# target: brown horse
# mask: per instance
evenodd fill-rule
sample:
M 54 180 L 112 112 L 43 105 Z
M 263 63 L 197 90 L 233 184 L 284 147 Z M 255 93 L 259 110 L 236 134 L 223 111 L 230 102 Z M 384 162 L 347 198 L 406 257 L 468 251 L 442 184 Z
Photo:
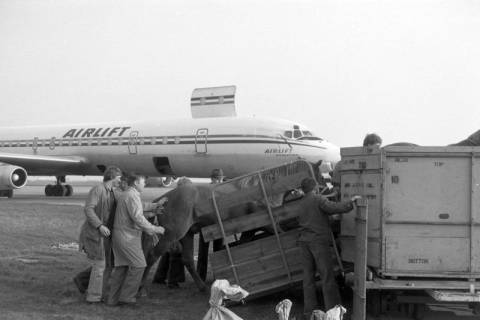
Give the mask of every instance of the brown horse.
M 157 260 L 173 246 L 181 248 L 182 261 L 200 291 L 204 291 L 206 287 L 201 275 L 199 275 L 199 269 L 195 269 L 194 257 L 194 234 L 198 232 L 204 226 L 213 224 L 217 222 L 217 218 L 212 200 L 212 190 L 215 185 L 209 184 L 185 184 L 174 189 L 154 200 L 156 202 L 164 198 L 168 199 L 164 207 L 163 214 L 157 215 L 158 224 L 165 228 L 165 232 L 163 236 L 159 237 L 159 241 L 155 244 L 150 236 L 144 236 L 142 241 L 147 263 L 142 282 L 142 287 L 145 288 L 147 276 L 150 270 Z M 251 201 L 246 203 L 236 204 L 230 207 L 221 207 L 222 211 L 222 218 L 226 219 L 240 216 L 251 213 L 258 209 L 259 205 L 253 205 Z M 206 271 L 208 256 L 203 257 L 202 254 L 208 255 L 207 251 L 199 251 L 198 261 L 203 264 L 200 269 Z M 240 238 L 245 241 L 244 237 Z
M 182 261 L 200 291 L 204 291 L 206 288 L 205 284 L 196 271 L 193 256 L 194 248 L 193 241 L 195 232 L 199 231 L 198 225 L 214 223 L 213 220 L 207 217 L 200 219 L 196 213 L 196 208 L 199 198 L 210 195 L 210 187 L 207 185 L 197 185 L 187 184 L 178 187 L 168 192 L 154 201 L 155 203 L 166 197 L 168 200 L 164 207 L 163 213 L 157 216 L 158 224 L 165 228 L 165 234 L 159 237 L 159 241 L 155 244 L 152 237 L 148 236 L 144 236 L 143 241 L 143 246 L 146 258 L 147 264 L 142 281 L 142 287 L 145 287 L 147 277 L 151 268 L 156 261 L 173 246 L 180 242 L 182 250 Z

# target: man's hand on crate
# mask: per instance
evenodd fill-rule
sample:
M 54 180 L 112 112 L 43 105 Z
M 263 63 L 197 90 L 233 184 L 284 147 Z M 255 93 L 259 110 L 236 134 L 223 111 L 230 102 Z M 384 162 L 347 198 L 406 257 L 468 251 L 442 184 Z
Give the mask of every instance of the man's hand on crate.
M 355 203 L 356 205 L 356 200 L 362 199 L 361 198 L 361 196 L 357 195 L 354 196 L 350 199 L 352 203 Z

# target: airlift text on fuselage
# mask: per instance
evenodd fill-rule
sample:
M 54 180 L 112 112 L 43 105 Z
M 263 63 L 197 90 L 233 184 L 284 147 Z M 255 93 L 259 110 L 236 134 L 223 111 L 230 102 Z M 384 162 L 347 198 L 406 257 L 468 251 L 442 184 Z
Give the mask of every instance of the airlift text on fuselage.
M 63 138 L 76 138 L 81 137 L 79 138 L 90 137 L 106 137 L 104 136 L 110 137 L 114 135 L 120 138 L 127 130 L 132 127 L 114 127 L 112 128 L 89 128 L 71 129 L 66 132 L 63 136 Z
M 292 148 L 267 148 L 265 151 L 265 153 L 272 154 L 291 154 L 292 152 Z

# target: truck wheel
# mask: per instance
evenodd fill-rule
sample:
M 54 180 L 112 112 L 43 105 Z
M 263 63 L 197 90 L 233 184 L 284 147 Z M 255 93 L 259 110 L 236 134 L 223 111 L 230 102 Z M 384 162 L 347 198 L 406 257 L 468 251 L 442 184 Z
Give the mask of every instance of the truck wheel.
M 413 315 L 413 319 L 417 320 L 421 320 L 424 319 L 426 312 L 426 305 L 424 304 L 415 304 Z
M 380 292 L 376 290 L 372 290 L 372 291 L 367 292 L 367 309 L 372 316 L 376 318 L 377 318 L 381 315 L 382 311 L 382 297 Z

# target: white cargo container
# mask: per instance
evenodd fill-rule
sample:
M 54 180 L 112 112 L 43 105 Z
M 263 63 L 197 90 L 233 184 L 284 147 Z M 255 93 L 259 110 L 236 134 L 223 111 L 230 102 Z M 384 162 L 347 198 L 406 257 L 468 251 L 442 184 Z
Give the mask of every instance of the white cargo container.
M 426 147 L 393 146 L 382 148 L 356 147 L 342 149 L 341 180 L 342 200 L 348 199 L 355 194 L 359 194 L 368 200 L 368 244 L 367 265 L 383 277 L 427 277 L 480 279 L 480 147 Z M 354 262 L 355 246 L 355 215 L 343 215 L 341 235 L 342 247 L 342 259 Z
M 388 309 L 387 305 L 395 303 L 415 319 L 422 319 L 425 313 L 425 303 L 434 302 L 468 302 L 475 313 L 480 314 L 480 214 L 480 147 L 435 147 L 392 146 L 383 148 L 373 147 L 345 148 L 341 150 L 341 197 L 345 200 L 356 194 L 364 196 L 354 214 L 343 215 L 341 235 L 343 261 L 354 262 L 353 300 L 353 319 L 362 320 L 366 319 L 367 299 L 374 316 Z

